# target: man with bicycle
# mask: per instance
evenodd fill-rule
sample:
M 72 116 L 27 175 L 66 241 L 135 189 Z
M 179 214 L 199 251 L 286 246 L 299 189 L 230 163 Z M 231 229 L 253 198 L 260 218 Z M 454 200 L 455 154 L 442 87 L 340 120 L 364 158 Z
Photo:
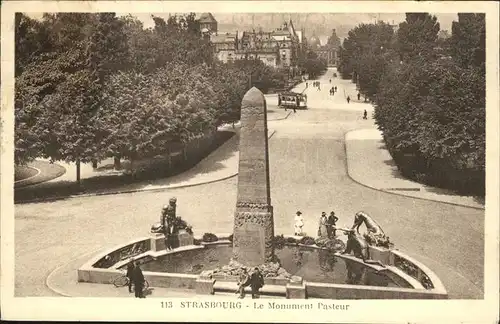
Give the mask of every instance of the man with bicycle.
M 143 294 L 145 279 L 141 269 L 137 261 L 134 261 L 133 266 L 131 281 L 133 283 L 135 292 L 135 297 L 138 298 L 145 298 Z
M 129 280 L 128 281 L 128 287 L 129 293 L 132 293 L 132 279 L 134 267 L 134 262 L 130 262 L 129 264 L 128 262 L 126 276 Z

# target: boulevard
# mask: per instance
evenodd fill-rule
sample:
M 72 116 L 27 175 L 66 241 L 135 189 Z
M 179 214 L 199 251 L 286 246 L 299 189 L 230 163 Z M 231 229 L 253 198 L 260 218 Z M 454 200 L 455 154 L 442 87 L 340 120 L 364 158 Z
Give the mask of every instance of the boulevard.
M 399 249 L 432 269 L 442 280 L 451 298 L 483 298 L 484 250 L 484 211 L 465 207 L 395 195 L 367 188 L 355 182 L 348 176 L 346 167 L 345 134 L 351 130 L 376 128 L 372 119 L 362 120 L 363 110 L 367 109 L 369 117 L 374 108 L 369 103 L 347 102 L 344 95 L 356 98 L 355 85 L 348 80 L 333 77 L 334 68 L 321 77 L 321 92 L 313 87 L 311 79 L 305 92 L 308 97 L 308 110 L 299 110 L 284 120 L 268 121 L 268 127 L 276 132 L 269 141 L 271 192 L 276 235 L 293 233 L 295 211 L 302 211 L 305 223 L 304 232 L 312 236 L 316 234 L 320 212 L 336 211 L 341 226 L 351 225 L 356 212 L 365 211 L 376 220 Z M 15 296 L 58 296 L 45 285 L 46 278 L 55 268 L 83 255 L 109 248 L 137 237 L 147 235 L 151 224 L 158 221 L 161 207 L 172 196 L 177 197 L 177 214 L 191 224 L 196 234 L 232 232 L 234 207 L 236 202 L 237 178 L 233 178 L 219 182 L 156 192 L 143 192 L 105 196 L 74 198 L 50 202 L 15 205 Z M 278 109 L 273 97 L 269 97 L 268 109 Z M 330 86 L 338 86 L 338 92 L 332 97 L 328 93 Z M 370 168 L 370 161 L 366 160 L 366 169 Z

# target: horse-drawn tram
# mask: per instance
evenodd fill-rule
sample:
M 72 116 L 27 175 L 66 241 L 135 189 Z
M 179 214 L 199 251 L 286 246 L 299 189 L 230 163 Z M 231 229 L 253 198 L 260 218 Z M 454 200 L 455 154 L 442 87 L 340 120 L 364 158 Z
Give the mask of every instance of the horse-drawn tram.
M 307 109 L 307 95 L 305 94 L 290 92 L 284 92 L 278 94 L 278 106 L 281 107 L 293 109 Z

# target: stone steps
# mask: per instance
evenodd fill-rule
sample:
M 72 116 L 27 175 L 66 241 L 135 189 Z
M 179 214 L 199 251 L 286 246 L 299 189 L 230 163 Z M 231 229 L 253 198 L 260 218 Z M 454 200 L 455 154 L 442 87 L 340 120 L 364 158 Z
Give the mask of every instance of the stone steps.
M 216 292 L 213 296 L 213 297 L 218 298 L 229 298 L 238 299 L 239 296 L 233 292 Z M 259 296 L 259 299 L 286 299 L 286 297 L 284 296 L 275 296 L 265 295 L 261 293 Z M 245 299 L 251 299 L 251 293 L 246 293 L 244 300 Z
M 278 285 L 271 285 L 265 284 L 260 290 L 260 295 L 265 296 L 271 296 L 286 297 L 286 287 Z M 214 285 L 214 290 L 216 294 L 223 293 L 231 293 L 235 295 L 238 288 L 237 282 L 216 281 Z M 245 287 L 245 293 L 251 294 L 251 287 Z

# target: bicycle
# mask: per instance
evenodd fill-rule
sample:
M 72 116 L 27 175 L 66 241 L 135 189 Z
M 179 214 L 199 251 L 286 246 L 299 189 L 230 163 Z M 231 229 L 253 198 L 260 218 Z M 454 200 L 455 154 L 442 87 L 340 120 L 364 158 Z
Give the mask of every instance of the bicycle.
M 113 280 L 113 285 L 118 288 L 128 286 L 130 279 L 125 275 L 127 274 L 123 274 Z M 149 282 L 146 280 L 144 281 L 143 292 L 144 292 L 148 290 L 149 286 Z M 135 289 L 135 287 L 133 283 L 132 285 L 132 291 L 136 290 Z

